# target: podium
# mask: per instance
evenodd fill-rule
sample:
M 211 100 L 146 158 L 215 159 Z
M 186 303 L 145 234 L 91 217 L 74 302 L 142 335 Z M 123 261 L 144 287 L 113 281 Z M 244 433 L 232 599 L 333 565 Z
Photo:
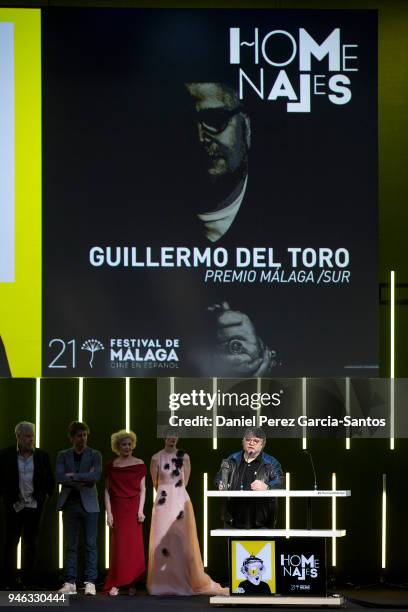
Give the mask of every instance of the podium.
M 339 529 L 333 524 L 331 529 L 311 529 L 290 528 L 290 498 L 306 498 L 310 500 L 317 498 L 330 498 L 334 504 L 337 498 L 348 497 L 352 494 L 349 490 L 301 490 L 279 489 L 260 491 L 216 491 L 205 489 L 204 493 L 206 505 L 209 498 L 232 498 L 245 500 L 245 498 L 284 498 L 286 502 L 286 529 L 211 529 L 210 533 L 212 537 L 228 537 L 230 596 L 214 596 L 210 598 L 210 605 L 305 606 L 323 606 L 338 607 L 344 605 L 344 597 L 337 595 L 326 595 L 326 539 L 344 537 L 347 530 Z M 254 594 L 255 589 L 242 575 L 240 583 L 238 577 L 240 570 L 243 574 L 246 567 L 253 567 L 252 572 L 262 571 L 265 578 L 258 585 L 260 594 Z M 253 592 L 249 594 L 246 587 L 240 585 L 249 585 Z

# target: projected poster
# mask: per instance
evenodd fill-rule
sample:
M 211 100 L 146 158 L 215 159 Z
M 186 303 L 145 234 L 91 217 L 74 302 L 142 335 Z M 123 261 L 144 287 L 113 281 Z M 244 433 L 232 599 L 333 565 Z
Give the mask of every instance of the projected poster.
M 376 376 L 377 362 L 377 13 L 370 11 L 177 10 L 48 9 L 43 11 L 43 278 L 42 373 L 47 376 L 223 376 L 236 377 L 321 376 Z

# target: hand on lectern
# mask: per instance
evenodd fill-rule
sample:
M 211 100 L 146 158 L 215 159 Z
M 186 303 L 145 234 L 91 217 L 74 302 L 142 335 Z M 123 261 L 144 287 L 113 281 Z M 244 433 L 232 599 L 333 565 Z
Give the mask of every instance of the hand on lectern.
M 267 484 L 259 480 L 256 480 L 251 483 L 251 490 L 256 491 L 263 491 L 268 489 L 268 488 Z

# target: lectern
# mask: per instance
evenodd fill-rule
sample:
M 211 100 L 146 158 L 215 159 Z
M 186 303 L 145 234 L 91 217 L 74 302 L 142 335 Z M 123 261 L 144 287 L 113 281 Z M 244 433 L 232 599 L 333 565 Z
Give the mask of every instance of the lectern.
M 344 598 L 337 595 L 327 595 L 326 566 L 326 539 L 344 537 L 347 532 L 333 525 L 331 529 L 298 529 L 289 527 L 289 506 L 291 498 L 335 498 L 351 496 L 351 492 L 346 490 L 301 490 L 277 489 L 264 491 L 219 491 L 205 490 L 206 503 L 209 498 L 263 498 L 267 497 L 286 498 L 286 529 L 212 529 L 209 534 L 213 537 L 228 537 L 229 576 L 230 580 L 230 597 L 216 596 L 210 598 L 210 605 L 257 605 L 280 606 L 284 605 L 309 606 L 320 605 L 337 607 L 344 604 Z

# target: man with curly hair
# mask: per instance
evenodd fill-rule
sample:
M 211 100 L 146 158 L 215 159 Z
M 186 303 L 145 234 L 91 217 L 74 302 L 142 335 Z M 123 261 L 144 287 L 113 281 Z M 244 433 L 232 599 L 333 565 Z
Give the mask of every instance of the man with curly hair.
M 63 512 L 64 532 L 64 571 L 65 583 L 59 592 L 69 594 L 76 594 L 78 550 L 78 532 L 81 524 L 84 532 L 85 544 L 85 570 L 84 574 L 85 595 L 96 595 L 95 585 L 97 578 L 97 529 L 99 510 L 98 496 L 96 484 L 101 476 L 101 453 L 87 446 L 89 428 L 86 423 L 74 421 L 69 424 L 68 435 L 72 444 L 71 448 L 59 452 L 57 459 L 56 472 L 57 481 L 62 485 L 56 509 Z
M 281 466 L 278 460 L 265 452 L 266 436 L 264 431 L 258 427 L 254 428 L 248 428 L 244 431 L 242 443 L 243 450 L 231 454 L 228 458 L 223 460 L 221 467 L 215 478 L 215 486 L 220 490 L 233 490 L 264 491 L 284 487 L 284 478 Z M 277 508 L 276 497 L 250 499 L 246 498 L 242 500 L 234 498 L 228 500 L 223 512 L 223 519 L 225 526 L 239 529 L 274 528 L 277 520 Z

